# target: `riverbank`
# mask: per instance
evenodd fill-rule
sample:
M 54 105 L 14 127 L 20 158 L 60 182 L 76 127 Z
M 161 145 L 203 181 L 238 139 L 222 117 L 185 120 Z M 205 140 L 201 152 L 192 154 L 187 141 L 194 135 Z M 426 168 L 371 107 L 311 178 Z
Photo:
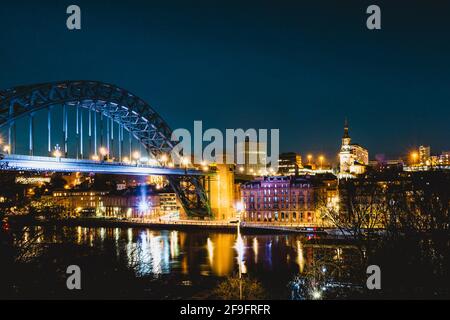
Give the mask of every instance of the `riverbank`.
M 130 219 L 96 218 L 78 218 L 56 219 L 40 219 L 23 216 L 19 217 L 15 216 L 8 218 L 10 224 L 15 225 L 68 226 L 95 227 L 126 228 L 149 228 L 163 230 L 163 229 L 174 230 L 208 230 L 235 233 L 238 227 L 238 223 L 232 223 L 224 221 L 183 220 L 173 221 L 166 221 Z M 261 224 L 240 222 L 240 231 L 244 234 L 288 234 L 292 233 L 309 234 L 327 234 L 325 229 L 311 226 L 281 225 Z

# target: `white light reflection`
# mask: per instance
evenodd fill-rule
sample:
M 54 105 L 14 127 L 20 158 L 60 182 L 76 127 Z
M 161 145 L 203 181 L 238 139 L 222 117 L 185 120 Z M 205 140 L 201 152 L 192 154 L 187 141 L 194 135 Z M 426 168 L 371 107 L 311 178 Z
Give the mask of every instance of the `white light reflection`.
M 133 236 L 132 229 L 133 228 L 128 228 L 127 237 L 128 235 L 128 242 L 129 244 L 132 243 Z
M 213 265 L 214 251 L 214 245 L 210 238 L 208 236 L 207 242 L 207 246 L 209 262 L 211 266 Z
M 299 265 L 299 269 L 300 273 L 302 273 L 304 269 L 305 263 L 304 257 L 302 244 L 300 240 L 297 240 L 297 264 Z
M 80 244 L 82 243 L 82 230 L 81 226 L 78 226 L 77 229 L 77 243 Z
M 170 235 L 170 248 L 171 258 L 174 258 L 178 256 L 179 255 L 178 238 L 178 231 L 172 231 Z
M 255 263 L 257 263 L 258 257 L 258 241 L 256 237 L 254 237 L 253 241 L 253 245 L 254 259 Z
M 245 274 L 246 272 L 245 262 L 244 259 L 245 247 L 243 239 L 241 235 L 239 226 L 238 225 L 237 237 L 236 242 L 234 247 L 237 252 L 237 258 L 239 269 L 239 273 L 241 274 Z

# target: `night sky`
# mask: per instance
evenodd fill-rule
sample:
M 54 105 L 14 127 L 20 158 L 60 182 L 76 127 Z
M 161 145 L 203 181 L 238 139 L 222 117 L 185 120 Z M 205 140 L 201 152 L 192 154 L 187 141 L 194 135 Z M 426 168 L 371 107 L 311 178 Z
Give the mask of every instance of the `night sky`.
M 2 2 L 0 10 L 0 89 L 26 84 L 71 79 L 98 80 L 118 85 L 136 94 L 152 105 L 173 129 L 180 127 L 192 128 L 194 120 L 203 120 L 206 128 L 281 128 L 281 151 L 322 152 L 331 157 L 339 150 L 345 116 L 349 118 L 351 138 L 370 149 L 371 158 L 379 152 L 392 157 L 402 155 L 418 144 L 431 144 L 433 154 L 450 149 L 450 7 L 442 1 L 271 1 L 199 1 L 193 0 L 165 1 L 78 1 L 15 0 Z M 382 12 L 382 30 L 370 31 L 365 27 L 366 7 L 371 4 L 380 4 Z M 69 31 L 66 27 L 66 7 L 77 3 L 82 9 L 82 31 Z

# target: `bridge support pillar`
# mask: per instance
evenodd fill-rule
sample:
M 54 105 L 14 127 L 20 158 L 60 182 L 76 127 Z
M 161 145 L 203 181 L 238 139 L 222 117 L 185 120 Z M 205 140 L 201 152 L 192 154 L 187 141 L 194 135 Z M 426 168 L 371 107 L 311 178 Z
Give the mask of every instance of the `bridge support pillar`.
M 8 153 L 15 153 L 15 125 L 14 121 L 10 123 L 8 130 L 8 146 L 9 148 Z M 14 147 L 13 144 L 13 140 L 14 142 Z
M 80 151 L 80 147 L 79 124 L 79 105 L 77 105 L 76 108 L 76 159 L 79 159 Z
M 51 155 L 52 150 L 51 141 L 51 107 L 48 107 L 47 110 L 47 118 L 48 142 L 48 153 L 50 157 Z
M 65 104 L 63 107 L 63 135 L 64 153 L 65 157 L 69 156 L 68 155 L 68 112 L 67 107 Z
M 33 119 L 34 114 L 32 113 L 30 113 L 29 118 L 29 155 L 32 156 L 33 156 L 33 140 L 34 136 Z
M 119 138 L 118 147 L 118 153 L 119 161 L 122 161 L 122 157 L 123 141 L 123 126 L 121 125 L 119 125 L 119 129 L 118 134 Z
M 80 135 L 79 139 L 80 149 L 80 158 L 83 159 L 84 159 L 84 154 L 83 150 L 84 146 L 83 141 L 83 109 L 81 109 L 80 112 L 80 129 L 79 127 Z
M 88 139 L 89 143 L 88 148 L 88 158 L 92 153 L 92 112 L 91 107 L 92 109 L 91 105 L 88 110 Z
M 110 142 L 110 119 L 108 118 L 106 118 L 106 148 L 108 152 L 107 158 L 109 159 L 110 155 L 111 155 Z
M 97 142 L 97 113 L 98 112 L 94 111 L 94 155 L 96 156 L 98 155 Z

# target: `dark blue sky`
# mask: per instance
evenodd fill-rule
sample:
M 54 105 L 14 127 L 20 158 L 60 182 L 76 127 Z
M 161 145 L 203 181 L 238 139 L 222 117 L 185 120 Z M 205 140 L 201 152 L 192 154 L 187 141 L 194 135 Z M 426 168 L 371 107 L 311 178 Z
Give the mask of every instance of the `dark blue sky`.
M 450 6 L 444 6 L 444 1 L 390 1 L 395 3 L 372 1 L 299 1 L 167 1 L 71 1 L 2 1 L 0 12 L 0 89 L 17 85 L 66 79 L 82 79 L 99 80 L 119 85 L 140 96 L 154 107 L 173 128 L 184 127 L 191 128 L 194 120 L 203 120 L 206 127 L 227 128 L 281 128 L 281 150 L 286 151 L 336 153 L 340 143 L 344 118 L 349 117 L 351 135 L 355 141 L 368 147 L 372 156 L 377 153 L 399 156 L 419 144 L 431 144 L 434 152 L 450 149 Z M 367 5 L 377 3 L 382 8 L 382 31 L 368 31 L 365 26 Z M 66 30 L 66 6 L 77 3 L 82 8 L 82 31 Z

